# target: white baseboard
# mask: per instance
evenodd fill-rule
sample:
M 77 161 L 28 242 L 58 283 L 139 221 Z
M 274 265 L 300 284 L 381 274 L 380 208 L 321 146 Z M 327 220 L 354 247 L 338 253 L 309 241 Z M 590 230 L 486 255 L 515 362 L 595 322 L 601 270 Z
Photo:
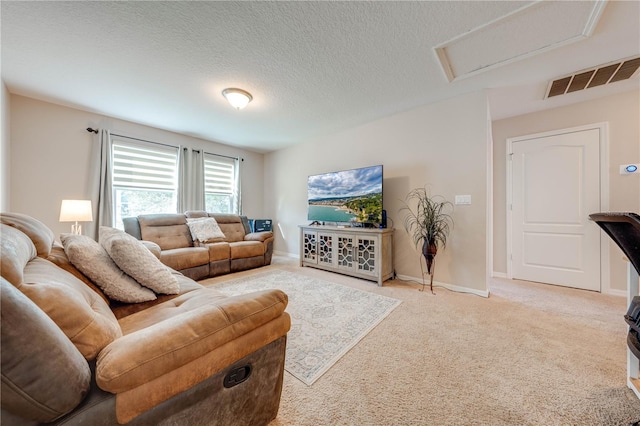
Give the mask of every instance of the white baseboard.
M 299 259 L 299 254 L 290 253 L 286 252 L 278 251 L 274 251 L 273 255 L 274 254 L 275 255 L 292 258 Z
M 447 289 L 451 291 L 462 293 L 468 293 L 487 298 L 489 297 L 489 290 L 479 290 L 461 286 L 452 284 L 434 281 L 434 287 L 439 287 Z M 421 284 L 423 279 L 404 275 L 397 275 L 398 278 L 405 281 L 412 281 Z
M 627 292 L 625 290 L 611 289 L 604 289 L 600 292 L 603 294 L 616 296 L 625 297 L 627 296 Z M 506 273 L 492 271 L 492 277 L 508 279 L 508 277 Z M 548 285 L 552 285 L 554 284 L 550 284 Z
M 439 287 L 447 289 L 454 292 L 474 294 L 483 297 L 488 298 L 490 294 L 490 290 L 479 290 L 457 285 L 435 281 L 433 282 L 434 287 Z M 627 293 L 625 290 L 610 289 L 601 291 L 604 294 L 622 297 L 627 297 Z M 299 254 L 278 251 L 274 251 L 274 255 L 276 255 L 296 259 L 300 259 Z M 422 280 L 420 278 L 397 274 L 397 277 L 402 280 L 407 281 L 412 281 L 421 284 Z M 491 277 L 508 279 L 508 277 L 506 273 L 493 271 Z
M 623 297 L 627 298 L 627 291 L 625 290 L 609 289 L 602 292 L 604 294 Z

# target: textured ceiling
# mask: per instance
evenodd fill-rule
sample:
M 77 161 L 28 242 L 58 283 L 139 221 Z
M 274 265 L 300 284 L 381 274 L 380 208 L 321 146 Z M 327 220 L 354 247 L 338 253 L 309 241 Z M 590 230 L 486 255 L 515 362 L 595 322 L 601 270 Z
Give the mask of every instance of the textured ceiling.
M 563 75 L 640 53 L 640 1 L 607 2 L 591 36 L 513 61 L 449 82 L 439 63 L 435 48 L 522 9 L 530 2 L 484 1 L 410 2 L 0 2 L 2 77 L 10 92 L 67 105 L 118 118 L 262 152 L 266 152 L 311 139 L 412 108 L 473 91 L 487 89 L 493 119 L 571 103 L 639 87 L 640 80 L 636 74 L 631 80 L 544 100 L 548 81 Z M 554 16 L 548 22 L 525 27 L 527 32 L 510 34 L 509 48 L 515 52 L 530 49 L 531 40 L 561 31 L 563 16 Z M 227 104 L 220 92 L 226 87 L 239 87 L 252 93 L 254 99 L 245 110 L 236 111 Z M 474 59 L 494 58 L 504 40 L 488 41 L 474 47 Z M 572 2 L 577 6 L 553 8 L 556 15 L 581 16 L 597 2 Z

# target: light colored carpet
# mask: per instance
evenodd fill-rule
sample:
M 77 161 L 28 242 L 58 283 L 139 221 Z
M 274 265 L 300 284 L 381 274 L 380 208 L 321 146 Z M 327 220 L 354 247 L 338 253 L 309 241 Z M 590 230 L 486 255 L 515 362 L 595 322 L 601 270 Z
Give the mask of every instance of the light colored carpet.
M 312 386 L 308 386 L 286 373 L 279 415 L 269 426 L 312 425 L 625 425 L 640 419 L 640 402 L 626 386 L 626 325 L 622 317 L 627 307 L 624 298 L 545 285 L 493 279 L 490 299 L 436 288 L 436 295 L 417 290 L 421 285 L 394 280 L 379 288 L 371 282 L 308 268 L 300 268 L 295 260 L 274 257 L 273 265 L 259 270 L 286 270 L 401 300 L 402 304 L 346 354 Z M 213 283 L 236 278 L 238 274 L 227 277 L 213 278 Z
M 289 301 L 287 312 L 291 315 L 292 325 L 287 337 L 287 350 L 285 364 L 285 369 L 308 386 L 312 384 L 400 304 L 399 300 L 291 272 L 279 270 L 265 272 L 217 284 L 216 289 L 228 295 L 235 295 L 269 289 L 281 289 L 288 295 Z

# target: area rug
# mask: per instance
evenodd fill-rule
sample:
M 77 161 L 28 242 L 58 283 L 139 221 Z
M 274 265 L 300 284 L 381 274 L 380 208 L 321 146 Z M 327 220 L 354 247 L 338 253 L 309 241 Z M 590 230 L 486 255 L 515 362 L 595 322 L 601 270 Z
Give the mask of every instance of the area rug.
M 286 311 L 290 314 L 292 325 L 287 337 L 285 369 L 297 379 L 310 386 L 397 307 L 402 301 L 391 298 L 291 272 L 277 270 L 212 285 L 216 289 L 229 296 L 267 289 L 280 289 L 288 295 L 289 303 Z

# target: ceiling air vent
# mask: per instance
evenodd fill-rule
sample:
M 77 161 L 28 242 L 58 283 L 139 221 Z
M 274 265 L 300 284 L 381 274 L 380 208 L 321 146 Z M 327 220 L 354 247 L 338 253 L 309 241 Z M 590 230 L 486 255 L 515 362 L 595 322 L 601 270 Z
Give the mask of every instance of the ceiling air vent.
M 550 83 L 547 92 L 546 98 L 548 98 L 589 88 L 628 79 L 640 68 L 640 57 L 636 57 L 600 66 L 590 70 L 581 71 L 572 75 L 557 79 Z

